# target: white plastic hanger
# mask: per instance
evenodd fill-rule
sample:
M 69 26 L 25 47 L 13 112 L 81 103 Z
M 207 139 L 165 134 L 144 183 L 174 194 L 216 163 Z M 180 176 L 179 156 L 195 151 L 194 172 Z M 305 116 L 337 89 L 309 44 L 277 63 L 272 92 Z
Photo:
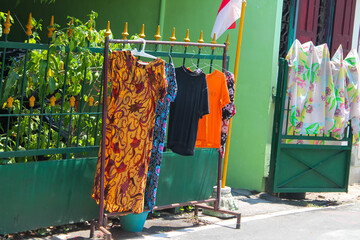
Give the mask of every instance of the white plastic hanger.
M 131 51 L 132 54 L 136 56 L 149 58 L 154 59 L 158 58 L 154 56 L 149 54 L 144 51 L 145 50 L 146 42 L 144 39 L 140 38 L 141 41 L 142 39 L 143 43 L 141 51 L 138 51 L 136 48 Z

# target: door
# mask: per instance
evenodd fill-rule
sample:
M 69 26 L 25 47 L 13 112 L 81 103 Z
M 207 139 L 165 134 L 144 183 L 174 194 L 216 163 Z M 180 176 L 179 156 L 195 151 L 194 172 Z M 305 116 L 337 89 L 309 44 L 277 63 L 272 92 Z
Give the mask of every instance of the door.
M 351 49 L 353 31 L 353 27 L 355 14 L 356 0 L 340 0 L 336 1 L 334 23 L 333 28 L 332 39 L 331 50 L 331 54 L 334 54 L 341 43 L 343 48 L 344 56 L 346 56 Z
M 297 23 L 296 33 L 296 37 L 301 43 L 305 43 L 306 42 L 311 41 L 316 44 L 317 36 L 318 18 L 319 12 L 320 0 L 299 0 L 298 16 Z

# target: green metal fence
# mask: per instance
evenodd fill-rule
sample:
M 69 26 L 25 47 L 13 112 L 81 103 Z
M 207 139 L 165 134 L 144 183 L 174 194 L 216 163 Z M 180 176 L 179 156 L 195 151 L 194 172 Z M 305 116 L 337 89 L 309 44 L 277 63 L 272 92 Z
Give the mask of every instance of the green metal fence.
M 0 42 L 1 59 L 0 104 L 1 108 L 0 113 L 0 164 L 60 159 L 83 158 L 89 156 L 96 156 L 100 144 L 102 94 L 103 78 L 102 74 L 103 60 L 103 53 L 102 42 L 93 45 L 90 37 L 85 35 L 80 39 L 71 39 L 72 29 L 70 24 L 67 37 L 69 45 L 65 46 L 57 44 L 56 38 L 49 38 L 49 44 L 30 43 L 31 30 L 25 43 L 7 41 L 8 34 L 4 34 L 4 40 Z M 187 52 L 188 47 L 181 49 L 182 52 L 173 52 L 173 46 L 163 46 L 162 51 L 158 51 L 157 44 L 149 53 L 156 56 L 168 58 L 170 53 L 176 63 L 184 63 L 187 58 L 189 63 L 199 65 L 200 61 L 210 61 L 210 72 L 217 62 L 222 62 L 223 54 L 216 54 L 213 48 L 210 53 L 201 54 L 201 48 Z M 117 44 L 112 46 L 112 50 L 130 46 Z M 15 58 L 11 56 L 14 51 L 18 53 Z M 77 41 L 83 41 L 83 44 L 76 45 Z M 49 27 L 49 31 L 54 28 Z
M 28 38 L 24 43 L 8 41 L 9 32 L 5 31 L 0 41 L 0 190 L 0 235 L 88 220 L 98 217 L 98 205 L 90 198 L 99 147 L 101 132 L 102 79 L 103 49 L 100 40 L 96 45 L 90 40 L 91 33 L 80 38 L 69 40 L 67 45 L 58 45 L 55 38 L 49 38 L 47 44 L 34 43 L 30 28 Z M 162 205 L 180 201 L 200 200 L 208 198 L 216 181 L 218 155 L 216 149 L 196 149 L 196 155 L 190 158 L 177 155 L 170 152 L 164 153 L 161 176 L 159 180 L 157 203 Z M 203 49 L 194 48 L 176 49 L 171 46 L 163 46 L 160 50 L 156 46 L 148 53 L 167 59 L 170 52 L 175 64 L 198 65 L 205 61 L 210 68 L 221 65 L 223 56 L 212 49 L 208 52 Z M 114 45 L 112 49 L 128 47 L 124 45 Z M 69 25 L 67 38 L 71 39 L 71 27 Z M 53 27 L 49 26 L 49 32 L 54 32 Z M 184 175 L 187 181 L 184 185 Z M 98 37 L 102 37 L 100 30 Z

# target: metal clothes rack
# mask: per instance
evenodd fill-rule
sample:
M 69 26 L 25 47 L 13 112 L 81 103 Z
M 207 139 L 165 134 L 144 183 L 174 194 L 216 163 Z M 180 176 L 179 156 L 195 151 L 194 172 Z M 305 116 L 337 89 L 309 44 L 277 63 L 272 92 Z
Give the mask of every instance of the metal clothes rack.
M 227 43 L 222 44 L 204 43 L 182 42 L 146 40 L 146 44 L 155 44 L 155 52 L 148 52 L 154 55 L 166 57 L 170 55 L 173 57 L 184 58 L 184 63 L 186 58 L 196 58 L 198 59 L 197 66 L 199 66 L 200 59 L 211 59 L 210 70 L 211 72 L 212 63 L 213 59 L 222 60 L 216 57 L 217 55 L 213 55 L 215 47 L 223 49 L 222 62 L 222 71 L 225 72 L 228 65 L 227 58 Z M 204 199 L 206 200 L 191 201 L 161 206 L 155 206 L 152 210 L 160 210 L 184 206 L 193 205 L 195 206 L 194 214 L 198 217 L 198 209 L 206 209 L 236 216 L 236 228 L 240 230 L 241 213 L 222 209 L 219 208 L 221 187 L 222 159 L 221 153 L 219 154 L 218 161 L 217 192 L 217 196 L 214 198 Z M 106 236 L 106 239 L 111 239 L 111 233 L 106 228 L 109 216 L 110 217 L 125 215 L 132 213 L 133 212 L 122 212 L 104 213 L 104 189 L 105 155 L 105 141 L 101 141 L 101 146 L 100 192 L 99 207 L 99 218 L 98 222 L 93 221 L 91 224 L 90 237 L 92 237 L 96 228 L 103 232 Z M 109 55 L 109 44 L 141 44 L 145 42 L 142 40 L 131 40 L 111 39 L 110 40 L 108 34 L 105 39 L 104 56 L 104 74 L 103 97 L 107 96 L 108 92 L 108 75 Z M 105 139 L 107 108 L 106 101 L 103 101 L 102 112 L 102 139 Z M 212 48 L 212 58 L 206 58 L 205 55 L 200 54 L 202 47 L 208 47 Z M 186 51 L 188 46 L 196 46 L 200 48 L 198 54 L 187 54 Z M 165 52 L 157 52 L 157 45 L 170 45 L 170 51 L 165 53 Z M 173 53 L 172 50 L 174 45 L 179 46 L 184 46 L 185 50 L 184 53 Z M 213 202 L 215 206 L 209 206 L 204 204 L 205 203 Z

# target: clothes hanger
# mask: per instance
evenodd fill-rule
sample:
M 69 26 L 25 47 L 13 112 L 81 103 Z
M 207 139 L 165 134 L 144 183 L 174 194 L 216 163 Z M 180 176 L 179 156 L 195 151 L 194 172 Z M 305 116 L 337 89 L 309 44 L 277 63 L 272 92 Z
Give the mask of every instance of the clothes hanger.
M 149 54 L 144 51 L 145 50 L 146 42 L 144 39 L 140 38 L 141 41 L 143 41 L 143 43 L 141 51 L 138 51 L 135 47 L 131 52 L 132 54 L 136 56 L 148 58 L 152 59 L 156 59 L 158 58 L 154 56 Z
M 191 68 L 195 69 L 190 71 L 195 72 L 201 71 L 205 73 L 204 69 L 209 68 L 209 70 L 212 70 L 208 73 L 211 73 L 216 69 L 221 72 L 223 72 L 223 70 L 228 71 L 218 64 L 217 64 L 213 62 L 212 65 L 204 61 L 201 62 L 199 66 L 198 65 L 194 63 L 193 58 L 190 58 L 191 66 L 188 68 L 192 69 Z M 186 66 L 183 67 L 187 68 Z

